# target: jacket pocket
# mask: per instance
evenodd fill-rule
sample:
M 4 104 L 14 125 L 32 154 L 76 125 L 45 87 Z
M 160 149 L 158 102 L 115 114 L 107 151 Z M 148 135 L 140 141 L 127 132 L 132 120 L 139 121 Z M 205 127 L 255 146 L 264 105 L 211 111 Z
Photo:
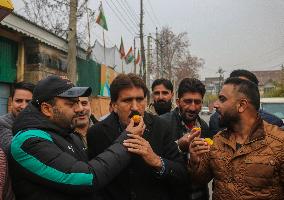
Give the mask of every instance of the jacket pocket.
M 273 185 L 273 180 L 275 168 L 275 164 L 276 162 L 274 158 L 270 156 L 264 155 L 259 155 L 257 156 L 249 157 L 244 160 L 245 164 L 245 179 L 248 185 L 249 186 L 255 188 L 261 188 L 265 187 L 266 188 L 270 186 L 272 187 Z

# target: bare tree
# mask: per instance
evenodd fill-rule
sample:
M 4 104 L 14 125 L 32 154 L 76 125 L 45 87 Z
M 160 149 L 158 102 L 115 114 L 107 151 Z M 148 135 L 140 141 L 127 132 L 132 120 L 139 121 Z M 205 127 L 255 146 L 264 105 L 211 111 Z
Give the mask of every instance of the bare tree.
M 200 68 L 204 65 L 204 60 L 195 56 L 192 56 L 188 51 L 185 56 L 179 61 L 176 67 L 174 67 L 174 73 L 176 80 L 177 85 L 179 84 L 182 79 L 190 77 L 191 78 L 199 78 L 198 72 Z
M 24 4 L 24 14 L 28 19 L 52 32 L 62 38 L 67 39 L 67 35 L 69 31 L 68 26 L 69 22 L 70 4 L 70 0 L 22 0 Z M 77 16 L 77 26 L 78 26 L 76 35 L 77 39 L 77 43 L 83 45 L 87 48 L 90 44 L 88 36 L 89 32 L 87 23 L 94 24 L 95 19 L 94 15 L 95 11 L 91 9 L 86 7 L 89 0 L 78 0 L 76 18 Z
M 187 32 L 183 32 L 177 34 L 172 31 L 170 27 L 163 27 L 161 31 L 157 34 L 158 36 L 157 42 L 158 48 L 158 58 L 155 54 L 153 58 L 158 59 L 159 66 L 153 62 L 150 73 L 152 74 L 156 73 L 156 77 L 163 77 L 172 80 L 176 79 L 178 83 L 180 79 L 187 77 L 198 77 L 198 72 L 199 68 L 203 66 L 204 60 L 197 57 L 192 56 L 189 51 L 190 44 L 187 36 Z

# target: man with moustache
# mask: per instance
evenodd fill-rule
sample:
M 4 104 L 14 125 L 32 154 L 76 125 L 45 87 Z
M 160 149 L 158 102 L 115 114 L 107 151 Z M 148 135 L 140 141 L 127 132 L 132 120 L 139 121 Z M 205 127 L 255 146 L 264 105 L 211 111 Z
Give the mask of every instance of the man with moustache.
M 90 97 L 79 97 L 79 103 L 83 110 L 73 119 L 73 124 L 75 128 L 75 132 L 74 133 L 79 136 L 83 143 L 85 148 L 87 149 L 87 141 L 86 137 L 88 128 L 98 122 L 91 112 Z M 93 121 L 91 117 L 91 116 L 93 116 Z
M 170 130 L 168 124 L 157 116 L 145 112 L 146 98 L 148 90 L 145 84 L 141 78 L 134 74 L 119 74 L 113 81 L 110 86 L 111 101 L 113 112 L 107 118 L 90 128 L 87 135 L 88 147 L 88 152 L 91 159 L 102 152 L 111 145 L 131 121 L 130 119 L 133 113 L 141 114 L 140 120 L 144 120 L 146 126 L 142 137 L 138 136 L 124 141 L 124 144 L 133 155 L 131 162 L 115 179 L 102 190 L 99 194 L 103 200 L 119 200 L 123 199 L 150 200 L 154 200 L 158 199 L 169 200 L 180 199 L 179 197 L 184 195 L 184 193 L 176 193 L 176 185 L 184 182 L 187 177 L 187 172 L 181 156 L 178 151 L 177 146 L 173 139 L 173 134 Z
M 161 115 L 171 111 L 176 107 L 174 103 L 173 104 L 172 99 L 174 95 L 173 90 L 173 86 L 170 80 L 169 80 L 162 78 L 161 79 L 157 79 L 153 82 L 152 87 L 152 93 L 153 103 L 152 103 L 146 108 L 146 112 L 147 112 L 154 115 Z
M 123 141 L 129 137 L 125 134 L 142 134 L 143 130 L 143 120 L 138 126 L 134 127 L 134 123 L 130 123 L 113 144 L 102 153 L 90 160 L 89 161 L 81 141 L 73 134 L 72 121 L 84 110 L 79 102 L 79 97 L 88 97 L 91 93 L 91 88 L 87 87 L 76 87 L 68 80 L 55 75 L 51 75 L 45 79 L 39 81 L 34 90 L 32 102 L 17 117 L 13 127 L 13 132 L 15 135 L 11 143 L 10 154 L 10 164 L 14 192 L 17 200 L 59 199 L 65 200 L 95 199 L 94 192 L 106 185 L 111 180 L 129 163 L 131 156 L 123 145 Z
M 170 126 L 171 130 L 174 134 L 174 138 L 179 148 L 181 154 L 184 158 L 184 162 L 187 163 L 188 161 L 188 149 L 190 141 L 189 135 L 190 135 L 195 127 L 201 127 L 201 137 L 207 137 L 209 134 L 209 130 L 208 126 L 204 120 L 199 117 L 199 113 L 201 110 L 203 98 L 206 91 L 204 84 L 200 80 L 193 78 L 184 78 L 180 83 L 178 89 L 178 98 L 176 101 L 177 108 L 171 112 L 165 114 L 160 116 L 160 118 L 165 119 Z M 189 180 L 187 183 L 180 187 L 180 192 L 186 193 L 187 197 L 186 200 L 209 200 L 209 195 L 208 188 L 207 184 L 199 185 Z
M 26 82 L 19 82 L 14 84 L 11 97 L 12 97 L 11 108 L 11 112 L 4 115 L 0 117 L 0 146 L 6 154 L 7 155 L 8 154 L 8 150 L 13 136 L 12 133 L 12 126 L 15 120 L 15 119 L 19 114 L 28 104 L 32 99 L 33 90 L 34 88 L 34 84 Z
M 248 80 L 237 78 L 229 78 L 224 83 L 218 99 L 214 105 L 220 116 L 220 125 L 227 128 L 215 135 L 213 140 L 214 142 L 211 147 L 201 138 L 195 138 L 190 146 L 190 162 L 189 169 L 193 179 L 201 183 L 207 183 L 211 180 L 214 179 L 213 196 L 213 200 L 225 199 L 236 200 L 276 200 L 283 199 L 284 193 L 284 135 L 282 130 L 277 126 L 268 123 L 261 118 L 258 112 L 260 105 L 260 96 L 257 85 Z

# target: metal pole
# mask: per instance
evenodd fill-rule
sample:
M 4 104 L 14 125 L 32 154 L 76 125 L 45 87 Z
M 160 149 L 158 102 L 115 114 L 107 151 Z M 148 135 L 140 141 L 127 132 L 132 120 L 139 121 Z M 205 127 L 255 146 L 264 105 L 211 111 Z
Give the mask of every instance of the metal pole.
M 159 63 L 159 53 L 157 52 L 159 52 L 158 37 L 158 29 L 156 26 L 156 41 L 155 39 L 156 45 L 156 59 L 157 73 L 157 78 L 161 77 L 160 76 Z
M 136 65 L 135 61 L 136 55 L 136 47 L 135 36 L 134 38 L 134 74 L 136 74 Z

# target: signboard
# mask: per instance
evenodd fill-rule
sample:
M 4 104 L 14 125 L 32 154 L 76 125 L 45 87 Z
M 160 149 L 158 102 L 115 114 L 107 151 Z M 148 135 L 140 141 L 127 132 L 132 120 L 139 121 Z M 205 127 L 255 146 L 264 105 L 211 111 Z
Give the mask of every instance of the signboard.
M 114 70 L 109 67 L 105 66 L 107 65 L 102 64 L 101 67 L 101 77 L 100 92 L 100 96 L 109 97 L 110 97 L 110 85 L 112 81 L 113 81 L 117 74 Z

